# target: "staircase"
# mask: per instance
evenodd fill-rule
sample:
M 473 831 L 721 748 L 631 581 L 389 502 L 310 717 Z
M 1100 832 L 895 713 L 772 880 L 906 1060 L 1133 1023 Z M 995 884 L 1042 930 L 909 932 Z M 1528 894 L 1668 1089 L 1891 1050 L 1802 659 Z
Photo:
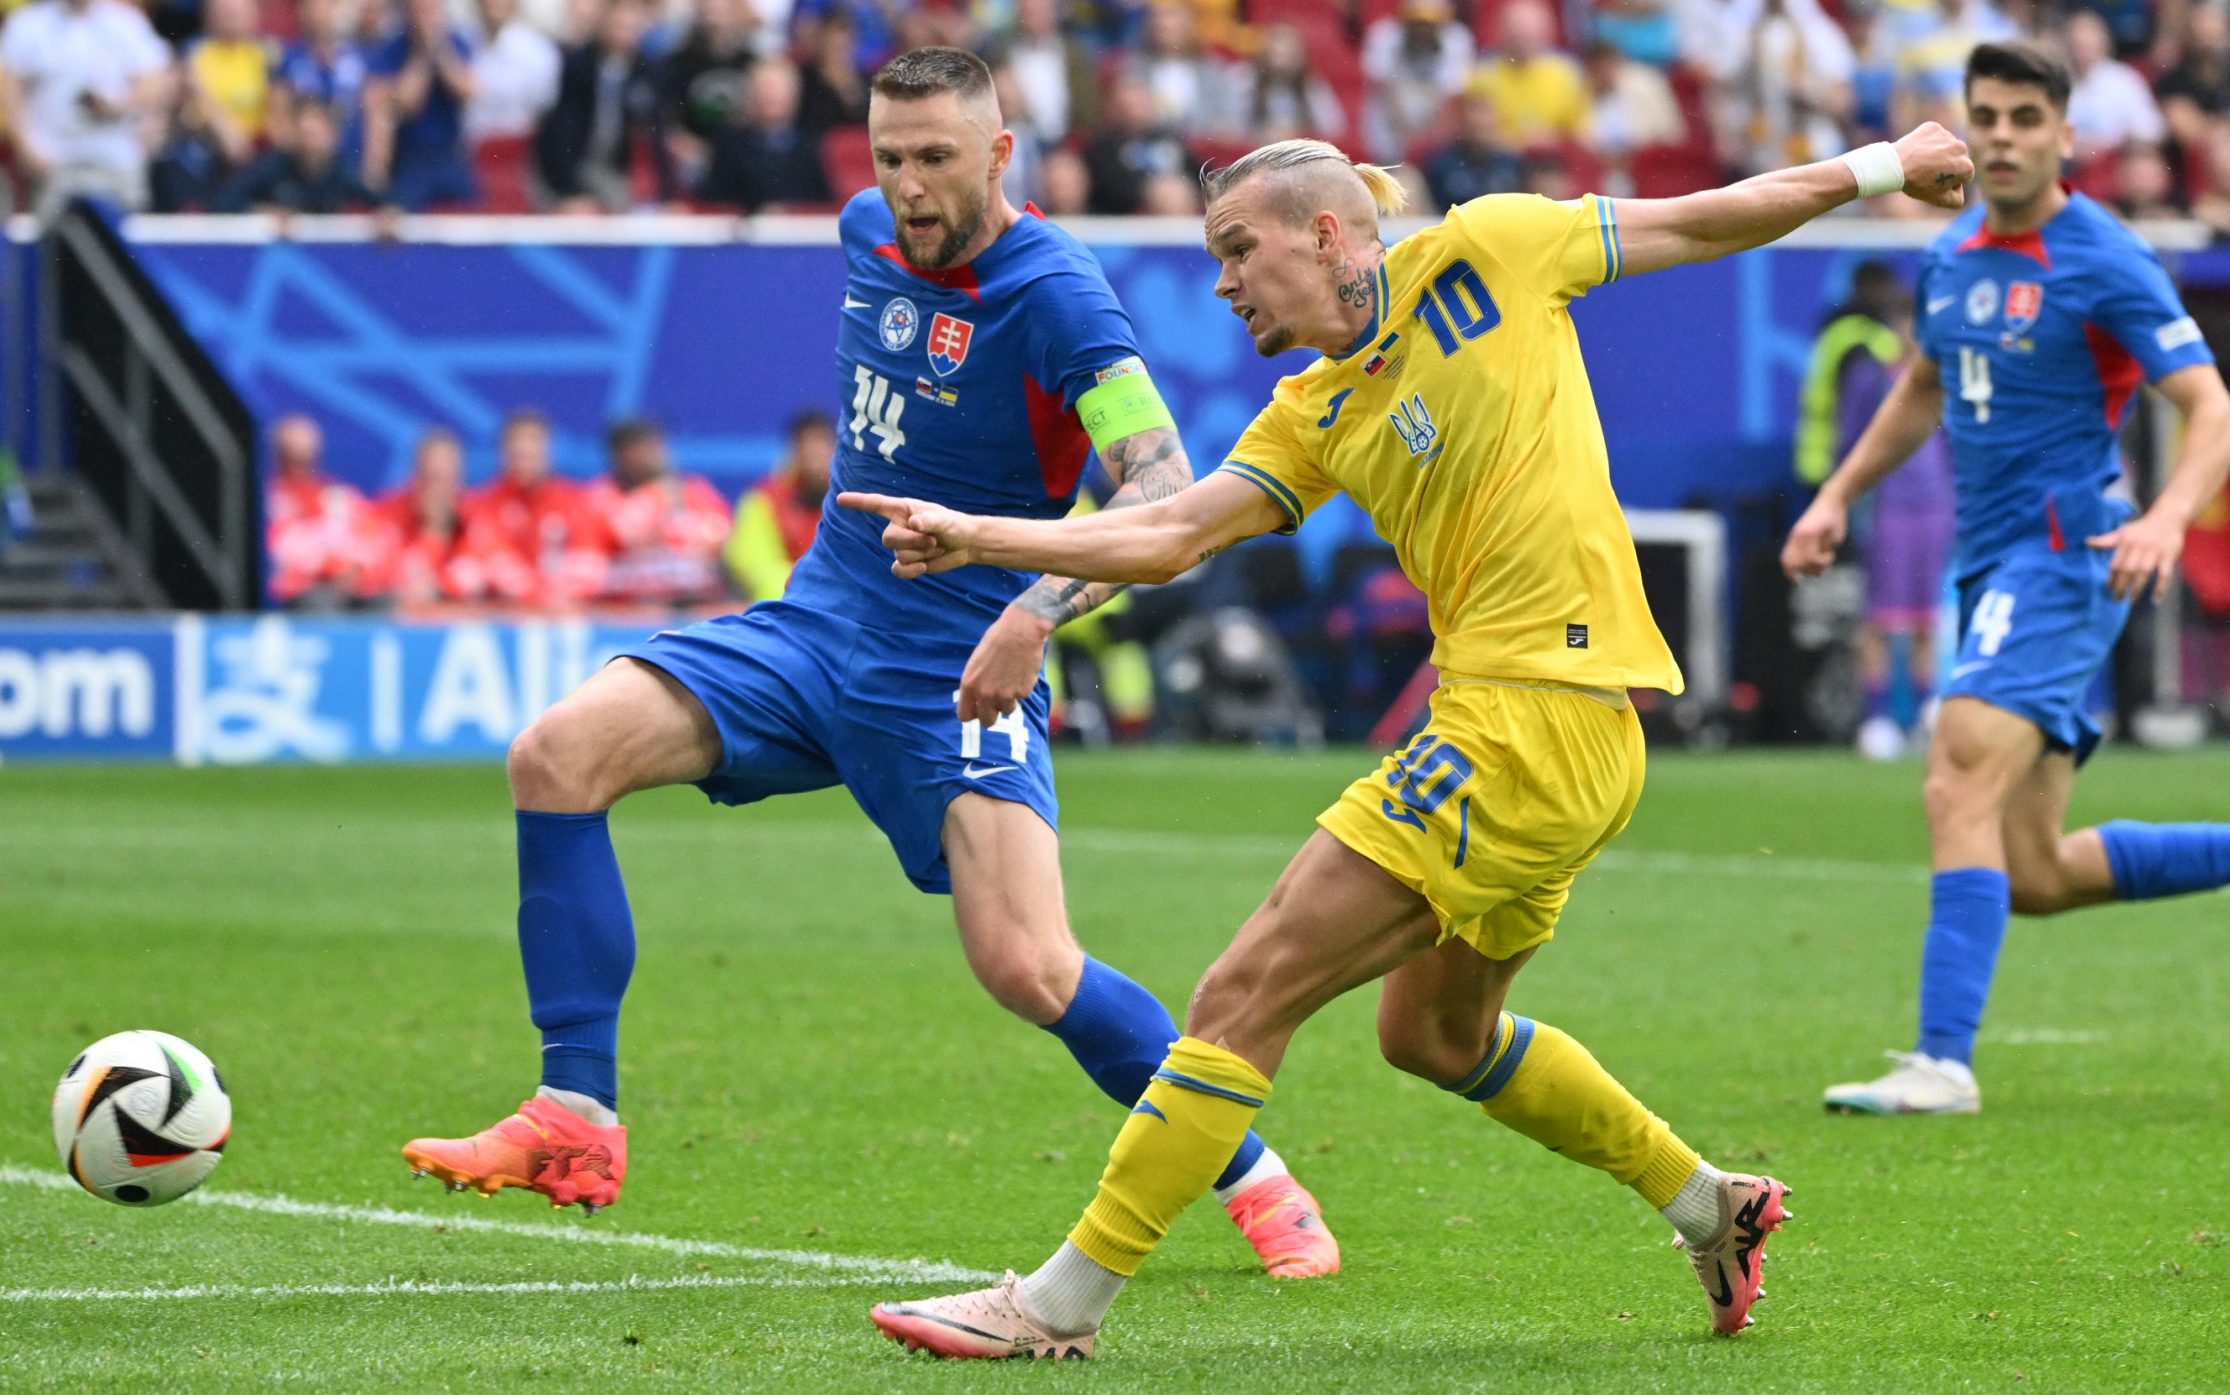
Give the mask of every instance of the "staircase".
M 109 611 L 162 609 L 165 598 L 144 571 L 109 518 L 83 485 L 72 479 L 32 476 L 25 481 L 32 508 L 32 525 L 28 534 L 0 544 L 0 612 Z

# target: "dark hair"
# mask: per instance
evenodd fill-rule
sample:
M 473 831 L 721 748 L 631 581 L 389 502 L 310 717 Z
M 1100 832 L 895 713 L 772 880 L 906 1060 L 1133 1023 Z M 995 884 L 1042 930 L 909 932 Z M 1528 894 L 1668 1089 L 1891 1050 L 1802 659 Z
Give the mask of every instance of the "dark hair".
M 518 407 L 508 413 L 501 424 L 500 435 L 507 436 L 517 429 L 526 428 L 536 429 L 548 434 L 550 430 L 549 421 L 540 410 L 530 407 Z
M 916 100 L 951 91 L 964 101 L 984 96 L 992 91 L 992 75 L 984 60 L 972 53 L 952 47 L 925 47 L 902 54 L 890 61 L 874 77 L 871 90 L 877 95 L 898 100 Z
M 663 438 L 662 427 L 654 420 L 643 415 L 619 419 L 610 424 L 606 431 L 607 448 L 615 453 L 646 441 L 654 441 Z
M 2064 116 L 2067 111 L 2071 88 L 2070 70 L 2059 59 L 2032 44 L 2021 42 L 1980 44 L 1971 52 L 1966 69 L 1962 94 L 1970 92 L 1975 81 L 1984 78 L 2041 88 L 2054 110 Z
M 791 417 L 787 425 L 786 433 L 791 439 L 810 429 L 820 429 L 835 433 L 835 423 L 827 412 L 817 408 L 808 408 L 800 411 Z

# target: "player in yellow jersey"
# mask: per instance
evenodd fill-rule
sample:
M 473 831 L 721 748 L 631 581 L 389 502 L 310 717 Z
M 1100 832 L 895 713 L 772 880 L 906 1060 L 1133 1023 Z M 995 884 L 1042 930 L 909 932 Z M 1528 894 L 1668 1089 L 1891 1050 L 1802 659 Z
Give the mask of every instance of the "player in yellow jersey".
M 1285 381 L 1218 472 L 1156 504 L 1061 522 L 975 517 L 916 500 L 848 494 L 841 503 L 882 514 L 900 577 L 980 563 L 1110 580 L 1165 581 L 1239 539 L 1293 528 L 1336 491 L 1363 505 L 1430 603 L 1441 679 L 1424 732 L 1344 793 L 1195 991 L 1187 1025 L 1117 1139 L 1096 1197 L 1057 1254 L 1028 1278 L 951 1298 L 877 1306 L 873 1320 L 892 1338 L 952 1357 L 1085 1356 L 1115 1295 L 1183 1209 L 1204 1192 L 1262 1104 L 1294 1030 L 1337 995 L 1382 978 L 1379 1042 L 1389 1062 L 1481 1105 L 1487 1116 L 1634 1189 L 1672 1223 L 1702 1282 L 1718 1332 L 1748 1326 L 1767 1237 L 1784 1219 L 1782 1182 L 1714 1170 L 1561 1030 L 1502 1010 L 1513 977 L 1553 930 L 1575 876 L 1628 821 L 1643 785 L 1644 747 L 1627 688 L 1680 689 L 1680 675 L 1647 607 L 1566 303 L 1595 284 L 1761 245 L 1858 195 L 1895 192 L 1954 207 L 1973 168 L 1960 141 L 1931 123 L 1899 141 L 1683 198 L 1654 201 L 1486 196 L 1388 249 L 1377 226 L 1402 200 L 1392 176 L 1317 141 L 1287 141 L 1259 149 L 1207 178 L 1206 245 L 1222 266 L 1217 285 L 1265 356 L 1308 346 L 1324 357 Z

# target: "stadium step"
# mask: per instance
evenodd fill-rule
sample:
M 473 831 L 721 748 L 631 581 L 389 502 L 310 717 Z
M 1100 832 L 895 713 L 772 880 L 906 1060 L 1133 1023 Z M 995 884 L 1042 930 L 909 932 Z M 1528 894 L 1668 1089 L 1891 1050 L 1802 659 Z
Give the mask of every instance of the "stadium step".
M 97 503 L 74 478 L 35 477 L 25 480 L 31 511 L 30 528 L 21 536 L 0 542 L 0 612 L 146 610 L 149 603 L 120 567 L 120 541 Z

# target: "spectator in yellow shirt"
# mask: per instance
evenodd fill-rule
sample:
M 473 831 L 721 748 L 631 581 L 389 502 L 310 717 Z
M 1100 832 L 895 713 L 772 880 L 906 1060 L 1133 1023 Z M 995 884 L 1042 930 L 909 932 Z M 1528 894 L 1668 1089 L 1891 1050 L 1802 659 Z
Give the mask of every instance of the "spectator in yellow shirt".
M 751 601 L 777 599 L 784 593 L 792 567 L 814 540 L 837 443 L 834 422 L 823 412 L 812 410 L 798 414 L 790 423 L 788 452 L 775 470 L 738 500 L 734 524 L 724 551 L 724 560 L 735 587 Z
M 207 0 L 204 36 L 193 45 L 187 59 L 188 75 L 204 114 L 232 166 L 240 166 L 263 141 L 273 55 L 269 43 L 259 34 L 256 0 Z
M 1501 16 L 1499 46 L 1475 67 L 1466 89 L 1470 95 L 1482 96 L 1493 102 L 1508 140 L 1520 147 L 1581 139 L 1589 117 L 1587 86 L 1577 62 L 1554 47 L 1555 19 L 1542 0 L 1512 0 Z

